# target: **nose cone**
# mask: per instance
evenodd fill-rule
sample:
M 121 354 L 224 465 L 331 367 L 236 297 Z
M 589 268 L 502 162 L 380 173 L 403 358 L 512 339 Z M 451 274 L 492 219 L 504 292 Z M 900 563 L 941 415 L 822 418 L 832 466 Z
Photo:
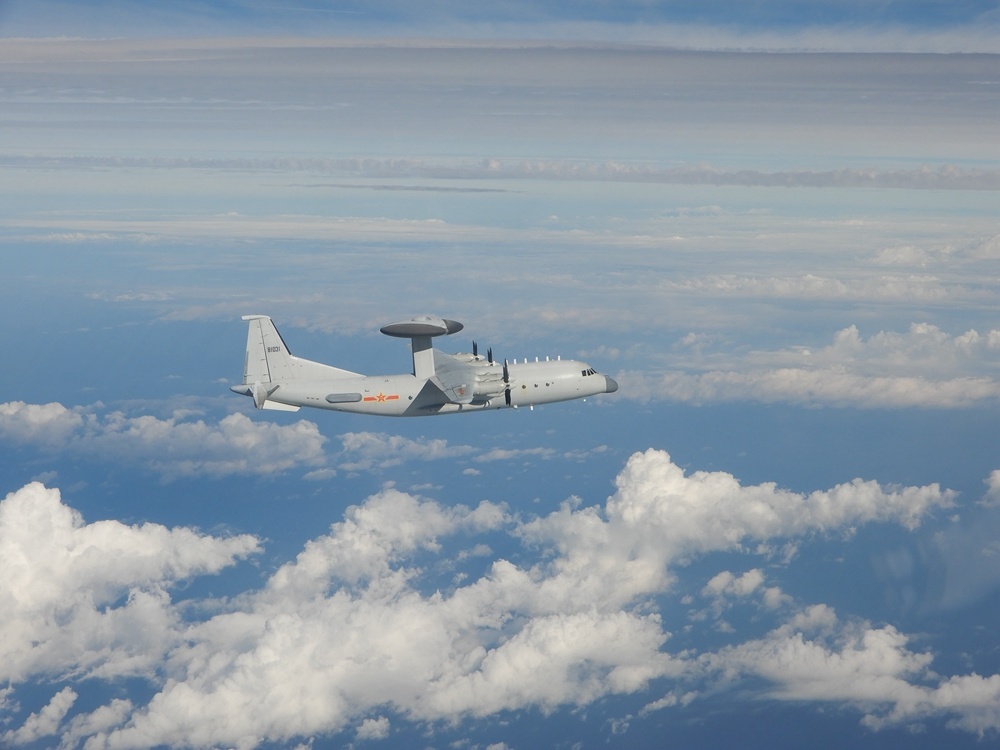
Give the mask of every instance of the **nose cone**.
M 616 381 L 610 377 L 604 375 L 606 382 L 606 386 L 605 393 L 613 393 L 617 391 L 619 387 Z

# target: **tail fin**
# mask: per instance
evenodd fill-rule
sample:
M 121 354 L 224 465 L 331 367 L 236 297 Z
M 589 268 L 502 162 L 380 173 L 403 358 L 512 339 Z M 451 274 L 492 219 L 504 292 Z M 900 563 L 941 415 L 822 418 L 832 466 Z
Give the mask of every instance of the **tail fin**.
M 246 315 L 241 318 L 249 323 L 244 374 L 244 384 L 268 383 L 291 379 L 293 375 L 289 360 L 290 356 L 287 346 L 276 329 L 270 317 L 263 315 Z
M 359 376 L 355 373 L 293 356 L 268 315 L 247 315 L 241 318 L 249 323 L 243 382 L 242 386 L 232 386 L 231 391 L 252 397 L 257 408 L 297 411 L 299 407 L 277 401 L 282 397 L 279 391 L 281 384 L 294 380 L 313 380 L 320 381 Z

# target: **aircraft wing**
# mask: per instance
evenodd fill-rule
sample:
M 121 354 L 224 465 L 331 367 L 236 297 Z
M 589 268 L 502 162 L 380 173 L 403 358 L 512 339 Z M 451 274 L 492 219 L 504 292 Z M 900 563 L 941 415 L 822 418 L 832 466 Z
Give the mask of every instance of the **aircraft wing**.
M 430 380 L 442 393 L 450 403 L 461 404 L 468 404 L 472 402 L 476 380 L 477 368 L 452 356 L 435 349 L 433 350 L 435 374 Z

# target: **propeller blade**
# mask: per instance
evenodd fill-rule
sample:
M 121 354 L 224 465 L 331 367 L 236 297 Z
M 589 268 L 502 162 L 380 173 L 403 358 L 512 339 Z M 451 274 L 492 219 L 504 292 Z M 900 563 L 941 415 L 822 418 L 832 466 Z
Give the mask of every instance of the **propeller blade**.
M 493 358 L 492 348 L 490 347 L 487 352 L 487 359 L 490 364 L 493 364 L 494 361 Z
M 473 339 L 472 346 L 472 351 L 473 357 L 477 357 L 478 355 L 478 347 L 477 342 Z
M 508 363 L 505 358 L 503 365 L 502 374 L 503 381 L 505 385 L 504 394 L 505 402 L 508 407 L 512 405 L 510 384 Z

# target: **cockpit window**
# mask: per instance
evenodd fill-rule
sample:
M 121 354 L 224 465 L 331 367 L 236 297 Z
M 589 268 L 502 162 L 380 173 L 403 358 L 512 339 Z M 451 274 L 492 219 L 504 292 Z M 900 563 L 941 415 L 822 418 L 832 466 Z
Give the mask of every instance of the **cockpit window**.
M 596 371 L 593 368 L 589 368 L 581 372 L 583 376 L 587 376 L 596 375 Z

